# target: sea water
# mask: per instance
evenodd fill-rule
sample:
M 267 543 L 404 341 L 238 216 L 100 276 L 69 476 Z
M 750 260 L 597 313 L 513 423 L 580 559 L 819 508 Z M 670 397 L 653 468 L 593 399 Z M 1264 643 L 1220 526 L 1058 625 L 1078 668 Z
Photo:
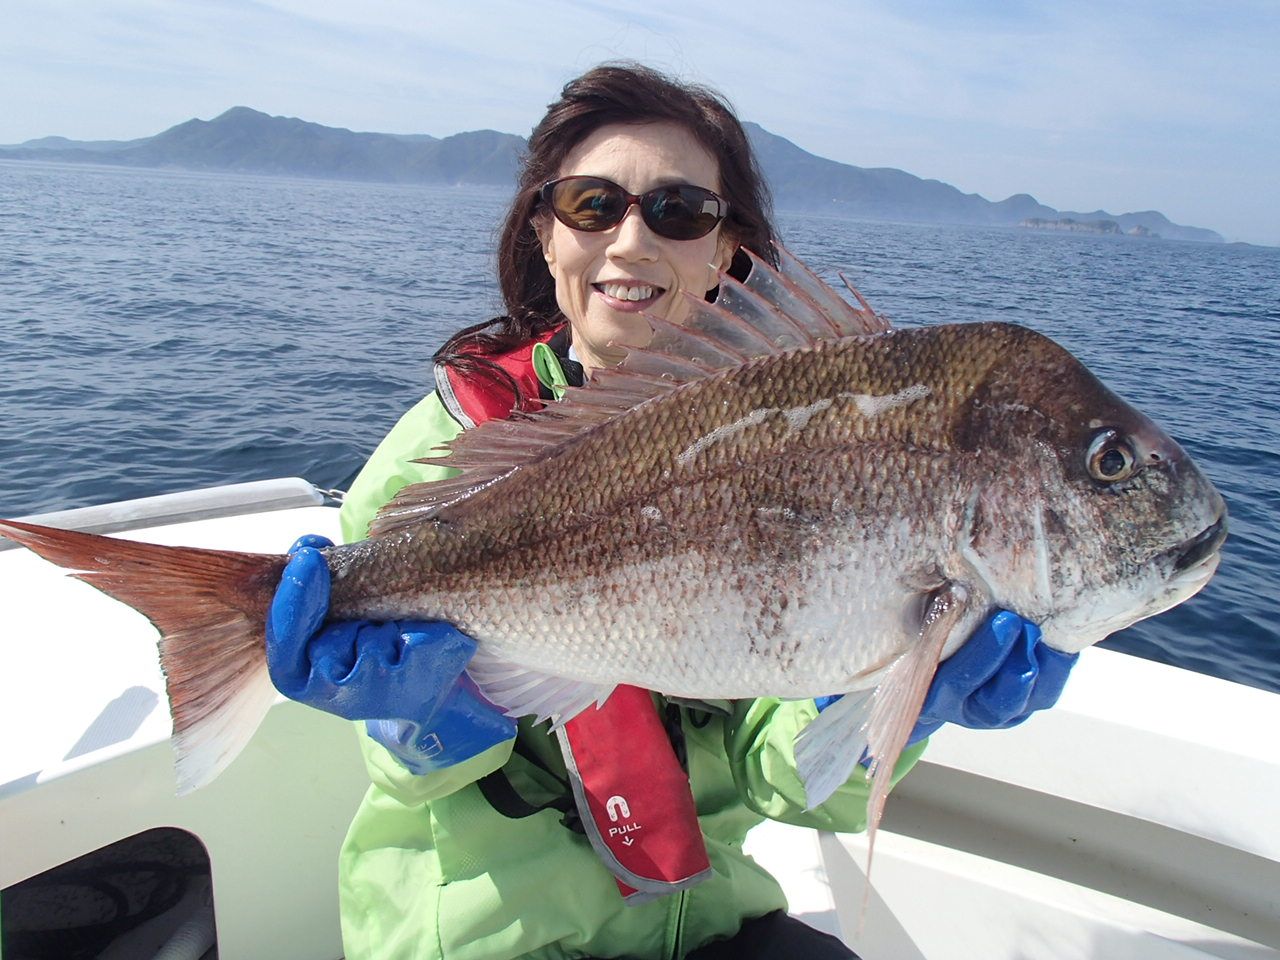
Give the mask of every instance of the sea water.
M 0 516 L 12 516 L 240 481 L 298 474 L 323 487 L 344 487 L 398 416 L 431 388 L 430 357 L 450 332 L 500 313 L 493 252 L 507 194 L 494 190 L 312 181 L 0 162 Z M 778 218 L 785 243 L 832 282 L 840 270 L 897 325 L 1004 319 L 1031 326 L 1061 342 L 1113 388 L 1181 441 L 1229 501 L 1231 533 L 1218 575 L 1198 597 L 1107 641 L 1121 650 L 1279 691 L 1280 687 L 1280 250 L 976 227 L 876 223 L 782 212 Z

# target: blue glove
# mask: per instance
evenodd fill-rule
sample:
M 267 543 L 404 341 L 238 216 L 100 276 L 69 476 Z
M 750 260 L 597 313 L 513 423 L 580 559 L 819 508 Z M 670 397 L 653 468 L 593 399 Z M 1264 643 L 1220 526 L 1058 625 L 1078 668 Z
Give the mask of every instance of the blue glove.
M 1064 654 L 1043 644 L 1039 627 L 1008 611 L 998 611 L 950 657 L 939 665 L 908 743 L 917 743 L 948 722 L 975 729 L 1003 729 L 1019 724 L 1036 711 L 1055 705 L 1079 654 Z M 823 697 L 817 700 L 820 711 L 837 697 Z
M 389 749 L 412 772 L 422 774 L 458 763 L 514 736 L 515 723 L 484 698 L 463 672 L 475 650 L 475 642 L 448 623 L 419 621 L 340 621 L 326 624 L 331 576 L 319 547 L 333 545 L 323 537 L 307 536 L 295 542 L 267 618 L 267 661 L 273 685 L 288 698 L 351 720 L 366 719 L 369 734 Z
M 1043 644 L 1039 627 L 1009 611 L 998 611 L 951 656 L 940 664 L 931 685 L 910 742 L 922 740 L 948 721 L 972 729 L 1003 729 L 1018 725 L 1036 711 L 1054 706 L 1079 655 L 1062 653 Z

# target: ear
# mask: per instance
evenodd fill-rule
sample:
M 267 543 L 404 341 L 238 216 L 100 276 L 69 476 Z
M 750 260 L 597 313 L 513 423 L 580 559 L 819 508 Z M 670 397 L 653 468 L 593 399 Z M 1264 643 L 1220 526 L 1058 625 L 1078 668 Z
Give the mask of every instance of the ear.
M 550 269 L 554 270 L 555 263 L 554 226 L 552 219 L 547 216 L 535 216 L 529 221 L 539 240 L 545 261 Z
M 725 270 L 730 265 L 739 246 L 736 240 L 722 232 L 718 239 L 715 254 L 708 266 L 711 270 L 708 287 L 708 291 L 719 284 L 719 273 Z

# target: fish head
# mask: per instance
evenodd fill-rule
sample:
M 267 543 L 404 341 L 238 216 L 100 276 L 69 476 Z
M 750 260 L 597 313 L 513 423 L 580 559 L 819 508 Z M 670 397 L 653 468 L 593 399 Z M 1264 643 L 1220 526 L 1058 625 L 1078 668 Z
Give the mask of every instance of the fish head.
M 1150 419 L 1113 393 L 1070 353 L 1046 337 L 1020 327 L 992 323 L 1008 341 L 971 394 L 956 434 L 987 461 L 995 482 L 978 486 L 967 509 L 961 544 L 989 589 L 994 602 L 1040 624 L 1046 644 L 1073 653 L 1131 624 L 1175 606 L 1197 593 L 1215 573 L 1227 530 L 1227 508 L 1220 494 L 1179 444 Z

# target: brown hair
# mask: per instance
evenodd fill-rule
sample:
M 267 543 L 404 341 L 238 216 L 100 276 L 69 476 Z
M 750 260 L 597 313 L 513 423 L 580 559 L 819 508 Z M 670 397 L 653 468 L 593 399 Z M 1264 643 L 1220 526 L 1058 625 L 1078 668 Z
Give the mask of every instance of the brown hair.
M 724 98 L 707 87 L 679 82 L 655 70 L 636 63 L 622 62 L 600 65 L 568 83 L 531 134 L 517 179 L 516 193 L 502 228 L 497 252 L 498 275 L 507 315 L 464 329 L 450 338 L 436 354 L 437 362 L 477 372 L 485 367 L 504 380 L 509 379 L 482 357 L 511 349 L 563 322 L 555 296 L 554 282 L 547 268 L 532 220 L 537 216 L 541 185 L 556 176 L 566 155 L 596 129 L 609 124 L 675 123 L 687 129 L 719 163 L 721 193 L 730 209 L 721 229 L 736 243 L 775 263 L 769 192 L 743 128 Z M 749 261 L 738 251 L 728 272 L 742 279 L 749 270 Z

